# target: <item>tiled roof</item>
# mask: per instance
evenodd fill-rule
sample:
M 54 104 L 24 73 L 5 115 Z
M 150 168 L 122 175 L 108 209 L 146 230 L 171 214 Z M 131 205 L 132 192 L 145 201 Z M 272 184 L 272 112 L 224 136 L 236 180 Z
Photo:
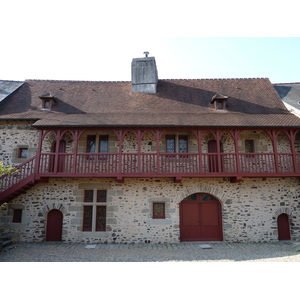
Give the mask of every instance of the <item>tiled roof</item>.
M 189 80 L 180 79 L 176 80 L 158 80 L 157 94 L 131 93 L 131 82 L 91 82 L 69 81 L 29 80 L 7 101 L 0 105 L 0 119 L 37 119 L 36 126 L 167 126 L 220 126 L 283 127 L 288 126 L 295 127 L 300 126 L 300 119 L 288 112 L 270 81 L 265 78 L 259 79 L 211 79 Z M 56 101 L 51 111 L 41 111 L 41 101 L 39 97 L 48 93 L 54 96 Z M 216 93 L 227 96 L 226 110 L 216 111 L 211 101 Z
M 1 80 L 0 81 L 0 102 L 4 100 L 6 98 L 22 85 L 24 82 L 15 81 Z
M 286 103 L 290 105 L 299 110 L 300 108 L 300 84 L 299 82 L 297 83 L 286 83 L 274 84 L 274 87 L 278 93 L 281 99 Z

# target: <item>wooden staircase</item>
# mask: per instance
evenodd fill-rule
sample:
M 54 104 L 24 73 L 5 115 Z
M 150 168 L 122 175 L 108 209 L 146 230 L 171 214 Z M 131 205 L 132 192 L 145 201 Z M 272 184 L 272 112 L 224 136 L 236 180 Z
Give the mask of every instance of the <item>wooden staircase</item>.
M 38 182 L 35 178 L 35 161 L 36 157 L 33 157 L 28 160 L 22 164 L 16 167 L 17 171 L 11 174 L 3 175 L 0 179 L 0 204 L 7 202 L 21 194 L 26 192 L 30 188 Z

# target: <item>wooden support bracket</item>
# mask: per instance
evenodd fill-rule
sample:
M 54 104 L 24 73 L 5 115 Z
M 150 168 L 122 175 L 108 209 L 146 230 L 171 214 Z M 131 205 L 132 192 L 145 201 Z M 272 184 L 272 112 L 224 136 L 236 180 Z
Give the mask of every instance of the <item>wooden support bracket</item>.
M 242 177 L 231 177 L 230 180 L 231 183 L 238 183 L 242 181 Z
M 116 179 L 118 183 L 124 183 L 124 177 L 117 177 Z
M 174 183 L 181 183 L 182 182 L 182 178 L 180 177 L 175 177 L 174 179 Z

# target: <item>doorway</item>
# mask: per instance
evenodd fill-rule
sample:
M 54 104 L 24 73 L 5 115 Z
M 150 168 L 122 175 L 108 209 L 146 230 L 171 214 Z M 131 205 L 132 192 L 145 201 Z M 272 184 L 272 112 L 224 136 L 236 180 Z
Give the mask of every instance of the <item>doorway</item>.
M 221 204 L 216 198 L 211 195 L 203 193 L 198 193 L 189 196 L 183 200 L 180 204 L 180 241 L 223 241 L 222 219 L 222 215 Z
M 56 209 L 52 209 L 54 210 L 49 211 L 47 217 L 46 239 L 46 241 L 61 241 L 62 237 L 63 213 L 62 215 L 62 212 Z
M 65 140 L 61 140 L 59 143 L 59 148 L 58 152 L 59 154 L 58 159 L 57 172 L 64 172 L 65 158 L 66 157 L 62 154 L 66 153 L 66 142 Z M 54 141 L 51 146 L 51 153 L 53 153 L 55 154 L 51 155 L 49 163 L 49 172 L 54 172 L 55 166 L 55 159 L 56 145 L 56 141 Z
M 283 213 L 284 214 L 280 214 L 277 219 L 278 233 L 278 240 L 289 240 L 291 239 L 290 232 L 289 217 L 287 214 Z

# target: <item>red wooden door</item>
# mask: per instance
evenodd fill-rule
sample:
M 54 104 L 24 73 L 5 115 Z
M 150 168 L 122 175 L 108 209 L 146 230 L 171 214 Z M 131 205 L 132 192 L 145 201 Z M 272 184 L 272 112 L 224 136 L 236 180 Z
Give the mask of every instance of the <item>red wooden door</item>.
M 278 230 L 278 239 L 281 240 L 289 240 L 291 239 L 290 234 L 289 218 L 287 214 L 282 214 L 280 215 L 279 215 L 277 220 Z
M 220 166 L 219 168 L 218 159 L 218 154 L 217 141 L 215 140 L 210 140 L 208 143 L 208 153 L 213 153 L 209 155 L 209 172 L 219 172 Z M 223 145 L 220 141 L 220 151 L 222 154 L 223 150 Z M 221 158 L 221 168 L 223 169 L 222 155 Z
M 222 226 L 221 207 L 220 203 L 217 199 L 210 195 L 206 194 L 194 194 L 184 199 L 180 204 L 180 241 L 219 241 L 223 240 Z
M 65 156 L 62 154 L 66 153 L 66 142 L 65 140 L 61 140 L 59 145 L 59 149 L 58 166 L 58 172 L 64 172 Z
M 209 155 L 209 172 L 218 172 L 218 167 L 217 150 L 217 142 L 216 140 L 212 140 L 208 142 L 208 153 L 215 153 L 217 154 L 213 154 Z
M 47 217 L 46 239 L 46 241 L 61 241 L 62 236 L 62 232 L 63 216 L 62 212 L 58 210 L 54 209 L 50 211 L 49 210 Z

